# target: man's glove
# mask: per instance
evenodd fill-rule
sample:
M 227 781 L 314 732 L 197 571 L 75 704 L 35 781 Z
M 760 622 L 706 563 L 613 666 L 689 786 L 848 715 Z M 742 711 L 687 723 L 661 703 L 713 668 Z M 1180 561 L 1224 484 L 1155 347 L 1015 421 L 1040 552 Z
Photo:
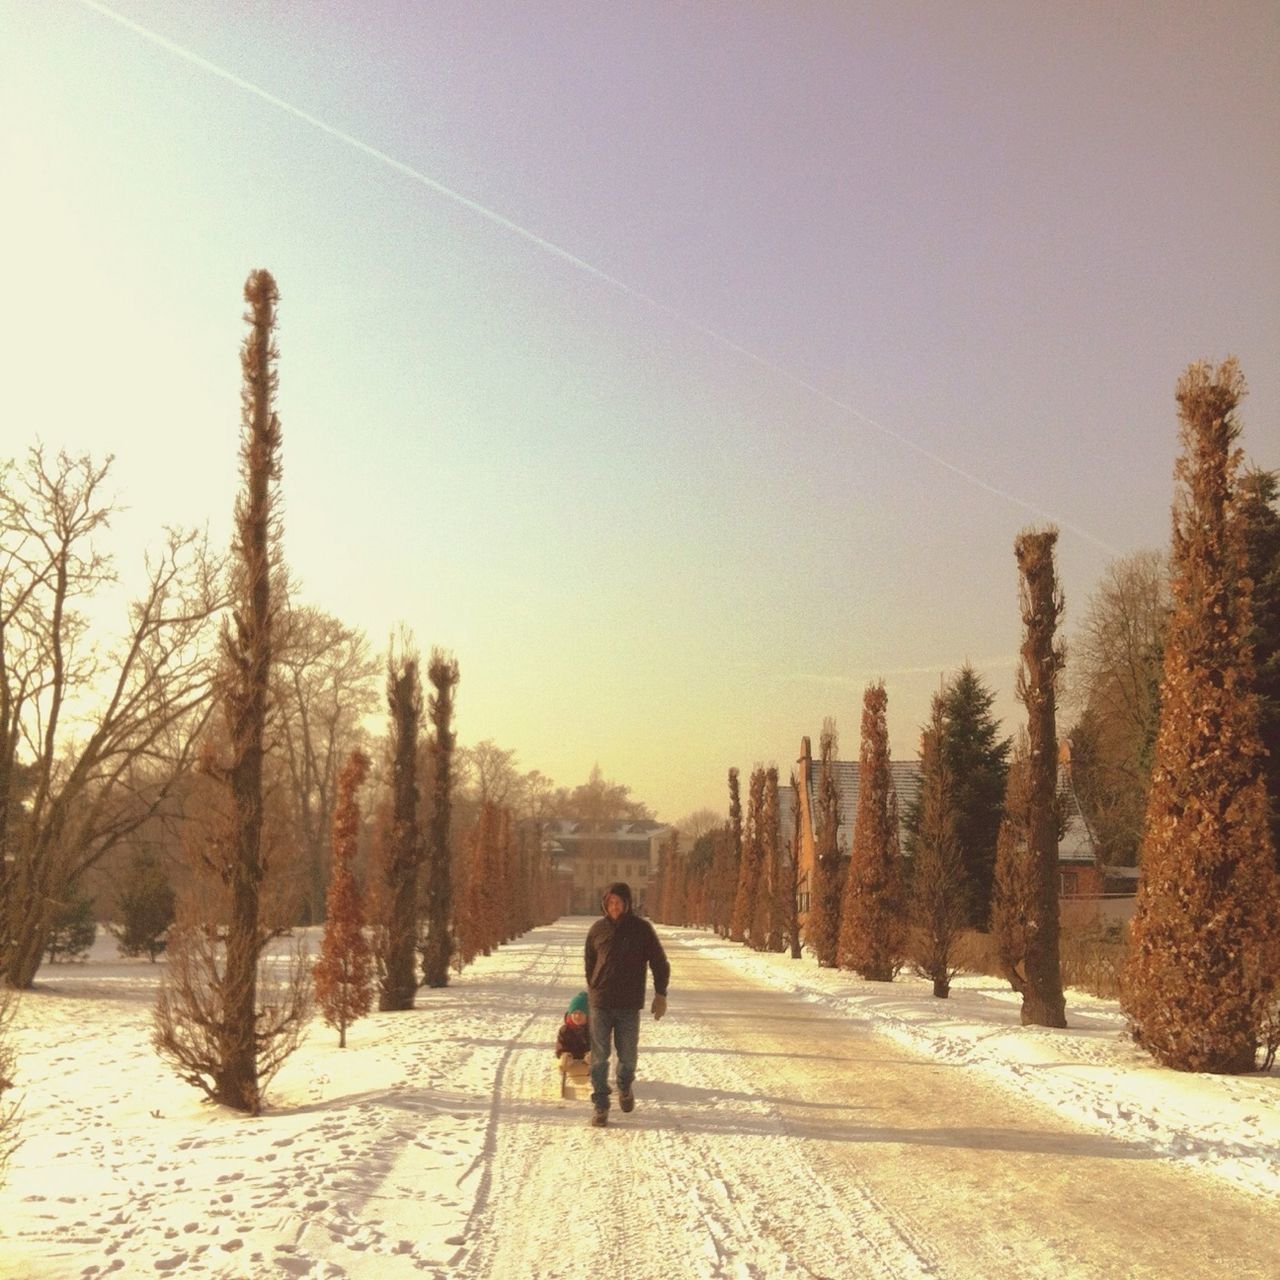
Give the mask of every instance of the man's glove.
M 667 998 L 663 995 L 655 995 L 651 1007 L 651 1011 L 655 1019 L 661 1019 L 667 1011 Z

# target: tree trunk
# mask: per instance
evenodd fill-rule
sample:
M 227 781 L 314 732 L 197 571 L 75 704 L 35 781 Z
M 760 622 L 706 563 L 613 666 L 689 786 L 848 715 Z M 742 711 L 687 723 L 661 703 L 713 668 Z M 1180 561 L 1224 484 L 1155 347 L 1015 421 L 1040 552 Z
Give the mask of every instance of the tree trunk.
M 1028 712 L 1029 848 L 1033 880 L 1032 918 L 1028 923 L 1025 966 L 1026 983 L 1021 1011 L 1021 1024 L 1065 1028 L 1065 1003 L 1060 974 L 1059 940 L 1056 679 L 1063 662 L 1061 650 L 1055 646 L 1055 630 L 1063 606 L 1054 568 L 1053 551 L 1057 536 L 1056 530 L 1021 533 L 1014 548 L 1023 577 L 1021 599 L 1025 633 L 1017 690 Z

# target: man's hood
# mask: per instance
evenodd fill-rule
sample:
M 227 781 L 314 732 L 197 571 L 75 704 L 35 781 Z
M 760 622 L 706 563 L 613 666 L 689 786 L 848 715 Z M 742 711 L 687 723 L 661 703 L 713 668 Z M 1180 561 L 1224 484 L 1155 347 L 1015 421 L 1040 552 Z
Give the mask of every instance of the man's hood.
M 611 895 L 615 895 L 623 900 L 627 913 L 632 912 L 632 893 L 629 885 L 624 882 L 616 882 L 611 884 L 604 890 L 601 900 L 601 907 L 603 913 L 605 900 Z

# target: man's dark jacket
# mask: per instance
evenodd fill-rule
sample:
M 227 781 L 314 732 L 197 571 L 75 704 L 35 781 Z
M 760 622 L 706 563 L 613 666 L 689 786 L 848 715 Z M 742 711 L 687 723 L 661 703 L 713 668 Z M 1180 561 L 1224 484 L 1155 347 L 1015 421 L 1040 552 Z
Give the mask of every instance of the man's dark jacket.
M 666 997 L 671 968 L 651 922 L 631 912 L 629 891 L 619 894 L 628 905 L 616 922 L 606 915 L 592 925 L 588 933 L 585 946 L 585 969 L 589 1002 L 592 1007 L 616 1009 L 641 1009 L 644 1005 L 647 965 L 652 969 L 655 993 Z M 615 885 L 605 892 L 617 892 L 626 885 Z

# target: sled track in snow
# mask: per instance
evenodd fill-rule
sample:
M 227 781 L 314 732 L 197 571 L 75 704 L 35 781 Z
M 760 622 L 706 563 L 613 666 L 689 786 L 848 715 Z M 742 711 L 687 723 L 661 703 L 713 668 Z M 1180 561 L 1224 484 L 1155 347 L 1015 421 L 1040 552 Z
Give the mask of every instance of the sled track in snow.
M 644 1019 L 637 1111 L 624 1117 L 615 1107 L 606 1130 L 590 1129 L 587 1103 L 559 1101 L 548 1040 L 547 989 L 561 982 L 567 958 L 546 948 L 531 957 L 523 976 L 536 1009 L 524 1020 L 501 1058 L 466 1238 L 449 1271 L 464 1280 L 524 1274 L 552 1280 L 583 1280 L 591 1274 L 576 1245 L 566 1251 L 565 1226 L 595 1242 L 615 1273 L 624 1276 L 750 1280 L 803 1277 L 813 1280 L 934 1280 L 940 1274 L 929 1252 L 898 1229 L 866 1189 L 850 1182 L 842 1169 L 839 1194 L 811 1161 L 813 1143 L 792 1131 L 778 1102 L 759 1095 L 760 1081 L 743 1074 L 741 1055 L 692 1007 L 664 1025 Z M 778 1167 L 794 1168 L 796 1175 L 779 1188 Z M 697 961 L 686 953 L 677 959 L 687 973 Z M 565 1207 L 562 1215 L 545 1212 L 551 1199 Z

